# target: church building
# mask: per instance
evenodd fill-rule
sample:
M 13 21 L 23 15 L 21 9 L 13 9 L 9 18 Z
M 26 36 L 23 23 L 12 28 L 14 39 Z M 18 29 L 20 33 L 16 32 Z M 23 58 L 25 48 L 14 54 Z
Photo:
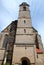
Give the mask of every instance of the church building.
M 38 31 L 32 26 L 32 22 L 30 12 L 29 6 L 30 8 L 29 4 L 28 4 L 25 2 L 24 1 L 21 5 L 20 3 L 19 10 L 18 20 L 12 21 L 5 29 L 1 31 L 0 36 L 0 65 L 4 65 L 2 64 L 7 63 L 10 65 L 13 65 L 11 64 L 16 65 L 44 65 L 43 62 L 44 64 L 43 50 L 43 46 L 42 42 L 41 37 L 38 33 Z

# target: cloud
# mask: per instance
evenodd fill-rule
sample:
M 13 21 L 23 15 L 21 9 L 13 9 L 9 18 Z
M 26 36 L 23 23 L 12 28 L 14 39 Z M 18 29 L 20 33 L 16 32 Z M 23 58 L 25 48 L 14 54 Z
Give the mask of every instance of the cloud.
M 16 4 L 14 0 L 6 0 L 8 1 L 4 0 L 0 0 L 0 4 L 1 2 L 0 7 L 0 23 L 1 27 L 0 25 L 0 30 L 4 29 L 6 25 L 7 26 L 10 22 L 10 21 L 15 20 L 17 18 L 16 13 L 17 12 L 16 9 L 17 11 L 16 7 L 17 9 Z M 9 3 L 9 4 L 8 5 L 8 3 Z
M 38 30 L 38 33 L 42 36 L 43 44 L 44 42 L 44 29 L 43 31 L 44 27 L 44 0 L 0 0 L 0 31 L 6 27 L 11 21 L 17 19 L 18 18 L 19 4 L 21 4 L 23 2 L 27 2 L 30 6 L 31 13 L 32 21 L 33 26 Z

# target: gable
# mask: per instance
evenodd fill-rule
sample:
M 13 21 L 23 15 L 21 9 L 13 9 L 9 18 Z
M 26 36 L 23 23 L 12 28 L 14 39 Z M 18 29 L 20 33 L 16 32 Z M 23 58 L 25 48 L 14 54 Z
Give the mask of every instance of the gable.
M 5 29 L 0 32 L 9 32 L 11 24 L 9 24 Z
M 33 27 L 32 26 L 33 32 L 38 33 L 38 31 Z

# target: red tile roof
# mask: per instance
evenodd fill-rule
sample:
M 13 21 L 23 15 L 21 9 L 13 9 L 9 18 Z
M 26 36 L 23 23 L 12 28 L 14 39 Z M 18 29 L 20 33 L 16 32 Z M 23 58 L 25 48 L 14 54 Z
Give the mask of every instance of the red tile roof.
M 39 55 L 39 53 L 43 53 L 43 51 L 39 49 L 36 48 L 36 51 Z

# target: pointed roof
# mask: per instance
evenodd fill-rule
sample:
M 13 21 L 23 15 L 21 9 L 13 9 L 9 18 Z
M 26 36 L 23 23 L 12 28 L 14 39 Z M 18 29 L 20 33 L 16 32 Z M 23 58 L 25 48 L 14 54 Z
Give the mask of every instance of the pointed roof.
M 26 2 L 22 2 L 24 3 L 20 4 L 20 6 L 29 6 Z

